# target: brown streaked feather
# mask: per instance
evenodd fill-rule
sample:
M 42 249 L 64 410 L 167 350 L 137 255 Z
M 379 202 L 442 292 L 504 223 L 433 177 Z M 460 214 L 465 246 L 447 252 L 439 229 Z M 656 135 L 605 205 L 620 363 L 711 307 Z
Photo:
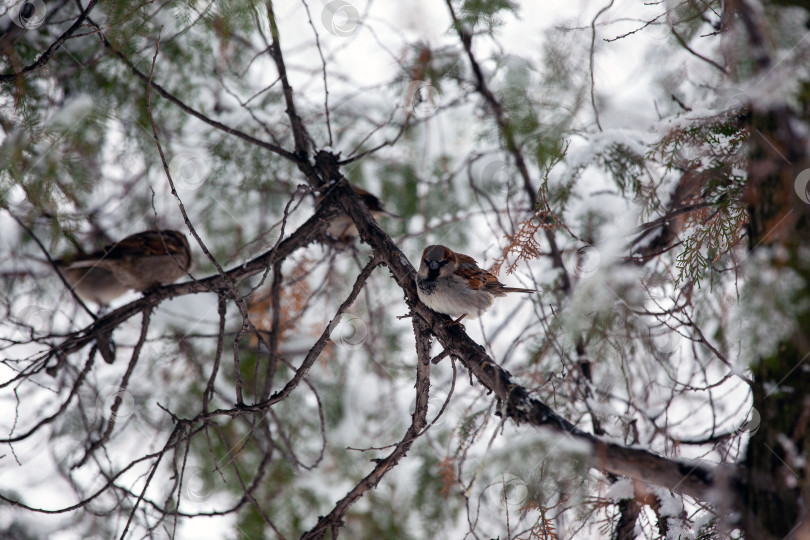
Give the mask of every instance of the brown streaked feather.
M 141 256 L 160 256 L 168 254 L 185 254 L 189 252 L 189 246 L 187 240 L 183 234 L 173 230 L 165 230 L 161 231 L 147 231 L 129 236 L 116 243 L 106 246 L 104 250 L 106 257 L 114 259 L 129 256 L 133 253 L 137 253 Z M 191 262 L 183 256 L 186 262 Z
M 402 217 L 389 211 L 385 210 L 384 206 L 380 199 L 375 195 L 361 188 L 352 185 L 351 188 L 363 201 L 372 213 L 376 219 L 381 215 L 399 219 L 402 219 Z M 322 194 L 316 198 L 316 206 L 319 206 L 323 203 L 324 195 Z
M 476 289 L 488 289 L 497 288 L 500 284 L 495 276 L 477 267 L 476 265 L 467 263 L 461 263 L 454 274 L 463 278 L 469 282 L 471 288 Z
M 507 287 L 500 282 L 493 274 L 486 270 L 479 268 L 475 260 L 471 257 L 465 254 L 455 253 L 455 257 L 459 264 L 457 269 L 454 273 L 469 281 L 470 287 L 474 289 L 483 289 L 497 296 L 503 296 L 507 293 L 515 292 L 532 293 L 538 291 L 530 289 Z
M 379 212 L 384 211 L 383 206 L 381 202 L 378 197 L 363 189 L 358 187 L 352 186 L 352 188 L 360 197 L 367 206 L 370 211 L 377 211 Z
M 452 252 L 451 250 L 447 249 L 448 252 L 453 253 L 459 264 L 469 264 L 475 266 L 477 269 L 477 262 L 471 257 L 467 255 L 459 253 Z
M 326 235 L 347 244 L 360 235 L 352 219 L 346 214 L 341 213 L 333 217 L 326 229 Z M 361 198 L 368 208 L 375 220 L 379 220 L 381 216 L 387 216 L 392 218 L 401 219 L 401 217 L 384 209 L 382 203 L 378 197 L 361 188 L 351 186 L 352 190 Z M 320 208 L 324 200 L 324 195 L 320 194 L 316 200 L 316 207 Z
M 148 257 L 170 255 L 177 258 L 177 262 L 187 270 L 190 266 L 190 247 L 184 234 L 174 230 L 164 230 L 160 231 L 146 231 L 129 236 L 116 243 L 110 244 L 93 253 L 68 256 L 56 261 L 66 265 L 73 265 L 78 267 L 92 265 L 100 260 L 113 261 L 131 259 L 135 253 L 140 257 Z

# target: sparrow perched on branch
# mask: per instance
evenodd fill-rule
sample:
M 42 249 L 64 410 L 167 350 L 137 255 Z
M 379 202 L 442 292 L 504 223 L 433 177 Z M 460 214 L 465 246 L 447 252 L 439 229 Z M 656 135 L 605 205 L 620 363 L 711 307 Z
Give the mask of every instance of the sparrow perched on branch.
M 417 290 L 420 300 L 432 310 L 458 319 L 453 322 L 457 323 L 465 317 L 477 318 L 493 304 L 495 297 L 499 297 L 511 292 L 530 293 L 539 291 L 530 289 L 506 287 L 491 273 L 478 267 L 476 261 L 470 256 L 454 252 L 443 245 L 433 245 L 426 248 L 423 252 L 417 278 Z
M 175 230 L 155 230 L 134 234 L 93 253 L 70 256 L 55 261 L 58 269 L 68 283 L 80 298 L 102 305 L 106 305 L 129 290 L 144 291 L 155 287 L 172 283 L 182 276 L 191 267 L 191 251 L 185 235 Z
M 339 214 L 330 221 L 326 229 L 326 234 L 346 244 L 351 243 L 359 234 L 358 230 L 349 216 L 345 214 Z M 358 194 L 369 209 L 373 217 L 378 221 L 381 216 L 386 216 L 401 219 L 401 217 L 385 210 L 381 201 L 374 195 L 358 187 L 352 186 L 352 189 Z M 322 199 L 317 203 L 320 205 Z

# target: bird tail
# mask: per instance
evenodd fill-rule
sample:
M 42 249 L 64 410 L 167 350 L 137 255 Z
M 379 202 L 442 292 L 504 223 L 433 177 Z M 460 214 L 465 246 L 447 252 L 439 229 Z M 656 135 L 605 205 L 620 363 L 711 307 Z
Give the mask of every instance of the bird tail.
M 531 289 L 521 288 L 505 287 L 500 290 L 505 293 L 517 292 L 522 293 L 532 293 L 539 292 L 541 291 Z

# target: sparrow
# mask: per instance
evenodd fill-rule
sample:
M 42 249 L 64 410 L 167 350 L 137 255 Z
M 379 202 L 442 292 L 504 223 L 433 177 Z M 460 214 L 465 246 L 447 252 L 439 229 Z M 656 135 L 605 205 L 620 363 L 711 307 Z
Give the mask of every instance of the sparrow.
M 326 229 L 326 234 L 335 239 L 345 244 L 350 243 L 359 236 L 359 232 L 350 217 L 345 214 L 339 214 L 330 221 Z M 358 187 L 352 186 L 352 188 L 360 197 L 366 205 L 374 218 L 378 221 L 382 216 L 386 216 L 401 219 L 401 217 L 385 210 L 382 203 L 378 197 Z M 320 206 L 322 198 L 317 202 Z
M 93 302 L 102 306 L 107 306 L 115 299 L 129 291 L 128 287 L 124 286 L 111 271 L 98 267 L 73 267 L 64 259 L 56 260 L 57 268 L 73 291 L 83 300 Z
M 419 299 L 432 310 L 456 318 L 455 324 L 465 317 L 477 318 L 493 304 L 495 298 L 512 292 L 531 293 L 539 291 L 530 289 L 506 287 L 491 273 L 478 267 L 476 261 L 470 256 L 457 253 L 442 245 L 427 246 L 423 252 L 416 282 Z
M 138 233 L 127 237 L 98 251 L 88 254 L 79 254 L 63 258 L 55 261 L 58 270 L 80 298 L 102 305 L 106 305 L 129 290 L 145 291 L 155 287 L 172 283 L 182 276 L 191 267 L 191 251 L 185 235 L 175 230 L 155 230 Z

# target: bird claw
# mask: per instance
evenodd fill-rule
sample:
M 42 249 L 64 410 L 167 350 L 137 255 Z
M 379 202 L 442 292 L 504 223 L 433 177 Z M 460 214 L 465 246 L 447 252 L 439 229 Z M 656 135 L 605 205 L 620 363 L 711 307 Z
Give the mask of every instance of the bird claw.
M 467 315 L 466 313 L 454 320 L 448 321 L 443 321 L 442 325 L 445 329 L 451 326 L 459 326 L 462 331 L 466 331 L 465 326 L 459 322 Z

